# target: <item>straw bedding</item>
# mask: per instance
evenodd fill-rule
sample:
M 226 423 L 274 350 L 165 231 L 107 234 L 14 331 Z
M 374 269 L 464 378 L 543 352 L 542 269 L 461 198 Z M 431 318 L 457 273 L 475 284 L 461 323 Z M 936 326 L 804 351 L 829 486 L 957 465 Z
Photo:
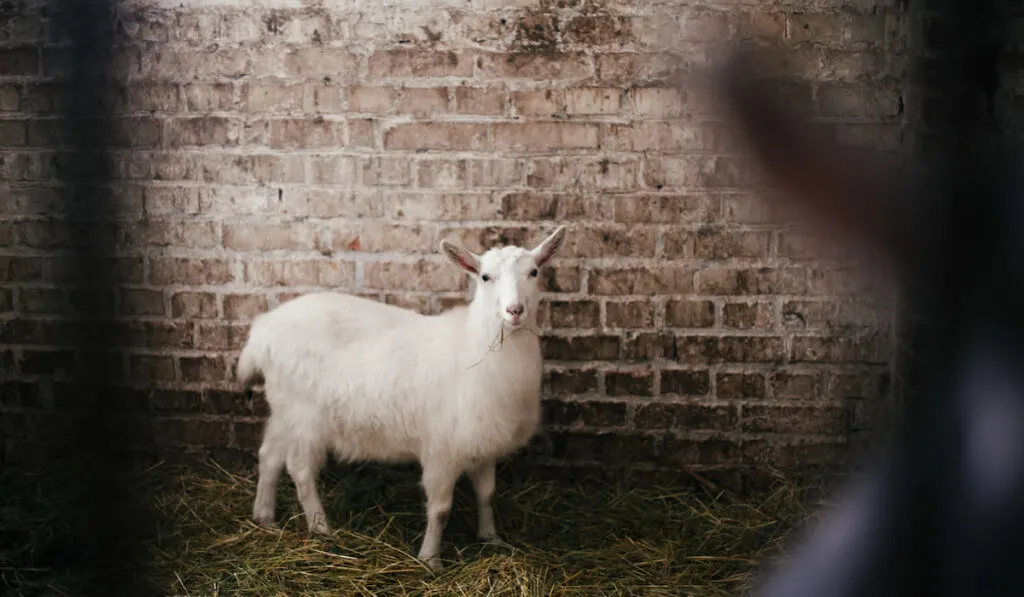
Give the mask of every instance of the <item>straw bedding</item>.
M 608 485 L 552 483 L 500 485 L 495 505 L 498 528 L 512 549 L 479 545 L 474 539 L 476 513 L 471 488 L 461 482 L 444 542 L 446 569 L 436 575 L 413 559 L 425 523 L 421 493 L 414 471 L 377 467 L 344 476 L 324 475 L 321 494 L 335 532 L 333 539 L 309 538 L 292 486 L 285 475 L 279 488 L 279 530 L 262 529 L 248 520 L 255 489 L 255 475 L 240 476 L 209 463 L 201 468 L 156 467 L 145 473 L 138 489 L 161 519 L 159 532 L 147 545 L 154 595 L 261 595 L 530 596 L 677 595 L 709 596 L 738 594 L 753 580 L 761 556 L 777 554 L 781 538 L 811 511 L 807 493 L 784 483 L 768 496 L 753 503 L 736 503 L 696 490 L 629 490 Z M 61 491 L 48 488 L 43 478 L 5 473 L 0 479 L 0 593 L 16 595 L 73 595 L 75 580 L 55 573 L 52 562 L 66 531 L 60 523 Z

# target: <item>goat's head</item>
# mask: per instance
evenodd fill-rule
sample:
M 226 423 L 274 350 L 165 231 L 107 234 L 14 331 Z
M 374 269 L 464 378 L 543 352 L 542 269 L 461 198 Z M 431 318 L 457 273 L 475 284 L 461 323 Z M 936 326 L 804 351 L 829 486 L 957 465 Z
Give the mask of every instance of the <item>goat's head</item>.
M 535 318 L 540 296 L 539 271 L 563 245 L 565 236 L 565 227 L 561 226 L 535 247 L 529 250 L 518 246 L 508 246 L 492 248 L 480 255 L 446 241 L 441 241 L 441 250 L 444 255 L 476 280 L 475 301 L 482 305 L 493 307 L 496 318 L 508 328 L 515 329 Z

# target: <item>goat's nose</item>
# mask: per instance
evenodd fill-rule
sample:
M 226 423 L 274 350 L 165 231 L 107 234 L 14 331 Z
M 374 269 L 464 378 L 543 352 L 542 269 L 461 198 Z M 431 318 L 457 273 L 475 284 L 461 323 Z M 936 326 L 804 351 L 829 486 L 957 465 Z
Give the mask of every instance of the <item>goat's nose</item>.
M 514 316 L 518 316 L 522 315 L 526 308 L 520 303 L 515 304 L 511 305 L 506 308 L 507 313 Z

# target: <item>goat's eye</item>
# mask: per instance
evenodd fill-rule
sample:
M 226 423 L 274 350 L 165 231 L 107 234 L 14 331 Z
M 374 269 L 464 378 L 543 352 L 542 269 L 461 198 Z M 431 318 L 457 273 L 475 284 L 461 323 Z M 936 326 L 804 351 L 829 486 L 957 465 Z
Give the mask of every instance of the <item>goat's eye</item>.
M 529 274 L 531 278 L 532 277 L 536 277 L 538 275 L 538 271 L 535 267 L 535 269 L 532 269 Z
M 484 273 L 481 277 L 481 279 L 485 282 L 489 281 L 491 278 L 489 275 L 485 274 Z

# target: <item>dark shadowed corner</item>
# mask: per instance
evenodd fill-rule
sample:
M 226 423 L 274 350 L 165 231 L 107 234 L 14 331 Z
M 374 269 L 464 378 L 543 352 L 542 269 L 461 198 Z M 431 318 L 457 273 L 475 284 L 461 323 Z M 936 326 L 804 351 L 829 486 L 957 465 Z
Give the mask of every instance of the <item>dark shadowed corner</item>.
M 116 356 L 112 351 L 114 306 L 109 299 L 120 275 L 121 261 L 117 257 L 115 219 L 118 201 L 112 189 L 112 102 L 114 45 L 116 36 L 116 4 L 111 1 L 52 0 L 49 5 L 52 39 L 61 41 L 43 51 L 43 70 L 61 78 L 58 97 L 63 109 L 63 134 L 57 136 L 51 166 L 64 192 L 66 222 L 49 222 L 68 230 L 73 248 L 53 259 L 54 267 L 64 271 L 60 278 L 76 301 L 80 321 L 73 327 L 78 369 L 69 399 L 56 414 L 48 472 L 69 474 L 69 506 L 63 514 L 73 533 L 68 545 L 54 545 L 52 566 L 83 582 L 79 594 L 100 595 L 143 595 L 147 572 L 144 545 L 137 544 L 150 529 L 143 506 L 135 497 L 129 446 L 145 421 L 129 421 L 119 416 L 116 393 L 111 390 L 117 376 Z

